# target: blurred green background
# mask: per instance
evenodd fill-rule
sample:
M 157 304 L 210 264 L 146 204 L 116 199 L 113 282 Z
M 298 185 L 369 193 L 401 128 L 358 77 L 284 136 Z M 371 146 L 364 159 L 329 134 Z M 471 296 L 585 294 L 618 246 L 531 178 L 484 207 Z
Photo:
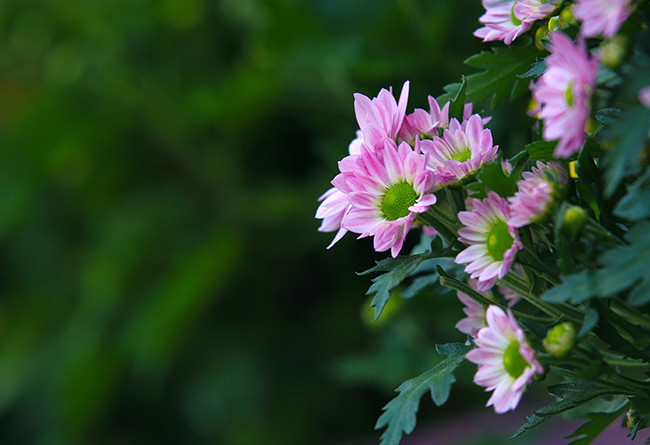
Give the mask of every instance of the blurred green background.
M 479 1 L 387 0 L 5 0 L 0 3 L 0 438 L 2 444 L 286 444 L 375 443 L 380 434 L 372 429 L 381 409 L 402 381 L 419 374 L 437 362 L 433 344 L 465 339 L 451 328 L 463 314 L 453 296 L 424 294 L 396 307 L 383 323 L 370 324 L 366 291 L 371 281 L 355 275 L 386 255 L 373 253 L 370 240 L 356 241 L 350 235 L 327 252 L 332 235 L 317 232 L 316 198 L 325 191 L 356 130 L 352 93 L 375 96 L 380 88 L 411 81 L 410 109 L 426 106 L 426 96 L 442 94 L 442 86 L 470 72 L 461 62 L 485 46 L 471 35 L 482 9 Z M 470 368 L 459 378 L 468 384 L 454 389 L 448 410 L 461 407 L 470 396 L 484 403 L 482 389 L 470 387 Z M 495 139 L 502 147 L 521 142 L 524 137 L 494 122 Z M 425 397 L 421 422 L 441 415 Z

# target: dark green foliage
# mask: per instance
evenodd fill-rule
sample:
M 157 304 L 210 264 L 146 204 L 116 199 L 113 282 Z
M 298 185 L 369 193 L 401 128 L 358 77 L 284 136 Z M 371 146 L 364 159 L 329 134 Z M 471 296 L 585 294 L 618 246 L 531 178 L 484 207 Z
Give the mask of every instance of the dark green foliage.
M 519 75 L 529 72 L 538 54 L 537 48 L 530 44 L 520 47 L 495 48 L 491 51 L 484 51 L 468 58 L 465 62 L 469 66 L 484 70 L 478 73 L 466 76 L 467 88 L 466 101 L 474 103 L 475 107 L 485 106 L 488 110 L 496 107 L 506 99 L 513 88 L 518 90 L 517 85 L 523 82 L 527 88 L 528 80 L 520 79 Z M 451 99 L 460 91 L 462 83 L 453 83 L 445 87 L 447 93 L 437 99 L 441 103 Z
M 436 350 L 447 358 L 430 370 L 417 377 L 406 381 L 396 390 L 400 394 L 383 408 L 384 412 L 379 418 L 376 424 L 375 429 L 387 428 L 381 438 L 382 445 L 394 445 L 399 444 L 403 434 L 410 434 L 416 426 L 416 414 L 418 410 L 421 397 L 430 390 L 434 403 L 438 406 L 443 405 L 448 399 L 451 387 L 455 380 L 453 372 L 465 359 L 465 355 L 471 348 L 461 344 L 448 344 L 436 346 Z
M 629 220 L 635 221 L 650 217 L 650 172 L 647 172 L 632 184 L 628 186 L 627 194 L 619 201 L 614 211 L 616 215 Z
M 594 270 L 589 269 L 579 273 L 562 277 L 562 284 L 554 287 L 542 295 L 542 299 L 549 302 L 566 302 L 579 303 L 594 297 L 609 297 L 636 284 L 635 288 L 629 293 L 628 302 L 634 305 L 640 305 L 650 302 L 650 282 L 647 272 L 647 266 L 650 261 L 650 222 L 640 222 L 630 230 L 625 239 L 629 244 L 606 252 L 598 258 L 599 268 Z
M 423 255 L 414 255 L 410 256 L 402 256 L 395 258 L 390 258 L 377 262 L 376 266 L 358 274 L 362 276 L 377 272 L 386 272 L 372 279 L 373 283 L 368 290 L 367 295 L 374 295 L 371 305 L 376 308 L 374 320 L 380 316 L 390 296 L 390 292 L 401 283 L 404 279 L 408 277 L 425 258 Z
M 615 390 L 588 383 L 566 383 L 550 386 L 549 385 L 548 392 L 560 400 L 537 410 L 532 414 L 528 416 L 526 422 L 512 437 L 517 437 L 527 431 L 538 426 L 545 421 L 552 417 L 579 406 L 597 397 L 610 394 L 616 394 Z
M 583 424 L 571 434 L 565 437 L 567 439 L 577 439 L 569 443 L 572 445 L 587 445 L 592 443 L 598 436 L 602 432 L 621 415 L 625 408 L 620 409 L 610 413 L 591 413 L 587 414 L 589 421 Z

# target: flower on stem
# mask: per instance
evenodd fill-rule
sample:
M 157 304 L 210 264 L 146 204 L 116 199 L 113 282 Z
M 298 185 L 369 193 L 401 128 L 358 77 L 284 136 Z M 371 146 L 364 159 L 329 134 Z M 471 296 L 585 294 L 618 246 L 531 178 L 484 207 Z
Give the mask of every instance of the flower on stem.
M 509 225 L 519 228 L 541 219 L 546 216 L 553 205 L 560 188 L 567 184 L 568 179 L 566 170 L 563 165 L 556 161 L 551 161 L 546 164 L 538 161 L 532 171 L 522 173 L 523 180 L 518 181 L 518 191 L 508 199 L 510 205 L 511 215 Z
M 467 316 L 459 321 L 455 326 L 460 331 L 474 338 L 475 338 L 479 330 L 487 325 L 486 318 L 486 307 L 481 304 L 462 292 L 458 291 L 457 294 L 458 299 L 466 306 L 462 310 Z M 469 279 L 468 284 L 470 287 L 478 292 L 477 281 L 473 279 Z M 491 291 L 488 290 L 482 294 L 488 299 L 492 301 L 494 300 L 494 296 Z
M 559 32 L 552 32 L 551 37 L 551 55 L 546 58 L 547 69 L 536 84 L 531 84 L 533 99 L 542 107 L 538 117 L 544 121 L 543 138 L 548 141 L 559 140 L 554 152 L 555 157 L 567 158 L 575 152 L 580 151 L 585 139 L 585 128 L 589 113 L 591 97 L 595 87 L 596 76 L 598 71 L 598 60 L 594 57 L 589 57 L 585 43 L 581 39 L 575 46 L 570 38 Z
M 327 248 L 329 249 L 341 239 L 348 231 L 340 226 L 344 216 L 350 208 L 349 201 L 347 195 L 333 187 L 318 198 L 318 201 L 322 203 L 317 210 L 315 217 L 323 220 L 318 230 L 322 232 L 329 232 L 338 231 L 334 239 Z
M 485 406 L 493 406 L 496 413 L 501 414 L 516 408 L 524 391 L 535 375 L 543 373 L 542 365 L 535 359 L 535 352 L 528 344 L 523 331 L 510 311 L 505 312 L 497 306 L 489 305 L 486 314 L 487 327 L 481 329 L 474 341 L 477 347 L 467 353 L 466 358 L 480 367 L 474 377 L 474 381 L 477 385 L 486 387 L 486 391 L 493 391 L 492 395 Z
M 381 252 L 391 249 L 392 256 L 396 257 L 402 247 L 405 237 L 419 213 L 425 212 L 437 201 L 432 191 L 434 184 L 434 174 L 425 168 L 426 160 L 419 151 L 414 151 L 408 144 L 403 142 L 398 146 L 392 139 L 385 139 L 383 148 L 374 152 L 364 147 L 362 154 L 352 159 L 354 166 L 344 171 L 333 180 L 334 186 L 347 195 L 350 203 L 350 209 L 343 217 L 341 225 L 344 229 L 360 234 L 360 238 L 370 236 L 374 236 L 374 247 L 376 251 Z
M 555 326 L 548 331 L 546 336 L 543 341 L 543 345 L 546 351 L 556 357 L 564 357 L 571 349 L 575 341 L 576 333 L 575 327 L 569 322 L 565 322 Z
M 555 8 L 558 1 L 554 0 L 549 1 L 539 0 L 507 1 L 509 0 L 483 0 L 483 5 L 486 11 L 478 20 L 486 26 L 476 30 L 473 34 L 477 37 L 482 38 L 484 42 L 489 41 L 500 40 L 509 45 L 514 40 L 529 29 L 533 22 L 543 18 L 550 14 Z
M 431 140 L 423 140 L 420 144 L 422 152 L 428 155 L 428 168 L 436 174 L 439 182 L 446 185 L 460 182 L 464 178 L 476 172 L 482 165 L 491 161 L 496 157 L 498 146 L 494 145 L 491 131 L 483 127 L 483 119 L 478 114 L 474 114 L 461 124 L 457 119 L 451 119 L 448 129 L 443 130 L 443 137 L 434 136 Z
M 454 261 L 458 264 L 467 264 L 465 271 L 478 280 L 477 286 L 480 291 L 484 291 L 493 287 L 497 279 L 503 278 L 511 268 L 517 251 L 523 248 L 515 228 L 507 224 L 510 217 L 510 209 L 506 200 L 493 192 L 488 192 L 488 197 L 482 201 L 477 199 L 472 199 L 472 210 L 459 212 L 458 217 L 460 221 L 465 227 L 458 230 L 459 240 L 469 246 L 457 255 Z
M 437 101 L 434 97 L 428 96 L 429 108 L 429 112 L 422 109 L 415 109 L 413 113 L 406 115 L 402 126 L 399 133 L 399 140 L 408 142 L 412 146 L 416 137 L 423 139 L 428 139 L 438 135 L 438 130 L 449 128 L 450 121 L 449 117 L 450 101 L 446 102 L 441 108 Z M 465 103 L 463 110 L 463 122 L 472 116 L 473 103 Z M 489 123 L 491 117 L 482 118 L 483 124 Z
M 616 34 L 631 12 L 630 5 L 628 0 L 577 0 L 574 10 L 575 15 L 582 23 L 580 30 L 580 34 L 585 37 L 595 37 L 601 35 L 605 37 L 610 38 Z
M 400 94 L 399 101 L 396 101 L 391 90 L 382 89 L 376 98 L 370 99 L 365 95 L 358 93 L 354 93 L 354 106 L 356 118 L 361 132 L 361 134 L 357 133 L 357 138 L 351 144 L 351 151 L 360 148 L 359 140 L 372 150 L 380 149 L 383 145 L 385 139 L 395 139 L 399 132 L 405 117 L 409 91 L 409 82 L 405 81 Z

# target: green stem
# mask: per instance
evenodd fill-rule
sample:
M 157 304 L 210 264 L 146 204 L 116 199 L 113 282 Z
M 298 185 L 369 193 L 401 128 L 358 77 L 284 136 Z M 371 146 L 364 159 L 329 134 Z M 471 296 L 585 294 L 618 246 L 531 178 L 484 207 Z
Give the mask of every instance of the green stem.
M 510 309 L 505 305 L 494 302 L 477 292 L 467 285 L 455 279 L 448 276 L 441 276 L 440 283 L 442 285 L 463 293 L 467 295 L 483 306 L 495 305 L 504 310 Z M 529 314 L 513 310 L 511 310 L 516 319 L 524 319 L 546 325 L 551 325 L 555 323 L 555 319 L 534 316 Z
M 527 283 L 513 273 L 508 273 L 500 282 L 500 284 L 516 293 L 528 302 L 543 312 L 555 319 L 559 318 L 563 315 L 567 315 L 570 319 L 572 317 L 567 314 L 564 314 L 562 311 L 543 301 L 529 292 Z M 573 320 L 578 322 L 581 320 L 577 319 Z
M 518 253 L 521 263 L 529 266 L 533 268 L 538 275 L 546 280 L 553 285 L 557 285 L 561 283 L 555 272 L 547 265 L 538 258 L 528 247 L 524 246 L 524 248 Z
M 448 244 L 452 246 L 457 243 L 462 250 L 463 246 L 457 240 L 458 236 L 454 221 L 449 219 L 449 217 L 435 206 L 431 206 L 428 212 L 419 214 L 418 218 L 426 225 L 430 226 L 437 230 L 440 235 Z
M 611 299 L 611 309 L 620 315 L 635 323 L 644 328 L 650 329 L 650 319 L 642 313 L 629 307 L 623 302 L 617 298 Z

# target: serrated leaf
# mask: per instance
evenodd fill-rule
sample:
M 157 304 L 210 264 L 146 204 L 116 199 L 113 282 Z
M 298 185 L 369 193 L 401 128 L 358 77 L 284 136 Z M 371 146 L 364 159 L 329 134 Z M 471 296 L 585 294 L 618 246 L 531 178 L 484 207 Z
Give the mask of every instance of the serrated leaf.
M 614 211 L 615 215 L 634 221 L 650 217 L 650 207 L 648 204 L 650 201 L 650 171 L 649 171 L 628 187 L 628 192 L 618 203 Z
M 372 279 L 373 283 L 370 287 L 366 295 L 375 295 L 370 305 L 376 309 L 374 320 L 377 320 L 381 314 L 390 296 L 391 290 L 398 286 L 405 278 L 407 278 L 426 257 L 423 255 L 413 255 L 394 258 L 390 258 L 377 262 L 375 267 L 358 274 L 362 276 L 377 272 L 384 272 L 386 273 Z
M 637 105 L 623 111 L 619 119 L 611 124 L 602 131 L 602 137 L 603 141 L 612 145 L 609 151 L 604 155 L 602 160 L 605 168 L 605 196 L 611 196 L 624 176 L 632 174 L 639 169 L 637 163 L 650 127 L 650 110 L 641 104 Z
M 513 195 L 517 190 L 517 181 L 520 177 L 518 173 L 509 175 L 509 176 L 505 174 L 499 160 L 485 165 L 478 172 L 477 177 L 481 185 L 479 187 L 485 191 L 485 186 L 490 190 L 495 192 L 504 198 Z
M 593 297 L 608 297 L 637 284 L 628 296 L 628 302 L 633 305 L 641 305 L 650 302 L 650 278 L 647 273 L 650 268 L 650 223 L 645 221 L 639 223 L 630 230 L 626 236 L 629 245 L 623 246 L 607 251 L 599 257 L 598 263 L 601 267 L 595 270 L 586 270 L 579 273 L 562 277 L 562 283 L 552 288 L 541 296 L 542 300 L 550 302 L 569 302 L 577 304 Z
M 456 118 L 459 122 L 463 122 L 464 106 L 466 100 L 467 82 L 465 76 L 463 76 L 460 88 L 455 97 L 450 101 L 449 114 L 449 118 Z
M 440 406 L 447 401 L 451 387 L 455 380 L 453 372 L 465 359 L 465 354 L 472 348 L 461 344 L 448 344 L 436 347 L 437 351 L 447 357 L 435 367 L 419 376 L 406 381 L 395 391 L 400 393 L 383 408 L 384 413 L 380 416 L 376 424 L 375 429 L 387 427 L 381 438 L 381 445 L 398 445 L 403 435 L 411 433 L 416 426 L 416 416 L 421 398 L 426 392 L 430 392 L 435 405 Z
M 549 418 L 581 405 L 597 397 L 616 393 L 616 391 L 611 389 L 588 383 L 567 383 L 550 386 L 548 390 L 552 395 L 556 396 L 559 400 L 537 410 L 527 418 L 526 423 L 511 437 L 514 438 L 535 427 L 542 423 Z
M 625 408 L 609 413 L 589 413 L 588 415 L 589 421 L 583 424 L 571 434 L 564 437 L 567 439 L 578 438 L 577 440 L 570 442 L 570 445 L 586 445 L 590 444 L 614 421 L 622 414 Z
M 537 60 L 533 65 L 531 69 L 524 73 L 517 77 L 524 78 L 537 78 L 541 76 L 545 72 L 546 68 L 546 64 L 544 59 L 540 60 Z
M 578 337 L 582 337 L 592 330 L 596 325 L 599 319 L 598 313 L 595 309 L 591 308 L 586 308 L 585 313 L 583 321 L 582 326 L 579 332 Z
M 465 63 L 472 67 L 483 69 L 482 72 L 466 76 L 467 84 L 466 100 L 477 106 L 485 104 L 489 110 L 499 105 L 507 97 L 519 75 L 528 72 L 535 61 L 538 52 L 534 45 L 530 45 L 523 47 L 494 48 L 492 52 L 484 51 L 467 59 Z M 445 86 L 447 93 L 438 98 L 438 102 L 443 103 L 452 99 L 461 88 L 461 83 L 456 83 Z

